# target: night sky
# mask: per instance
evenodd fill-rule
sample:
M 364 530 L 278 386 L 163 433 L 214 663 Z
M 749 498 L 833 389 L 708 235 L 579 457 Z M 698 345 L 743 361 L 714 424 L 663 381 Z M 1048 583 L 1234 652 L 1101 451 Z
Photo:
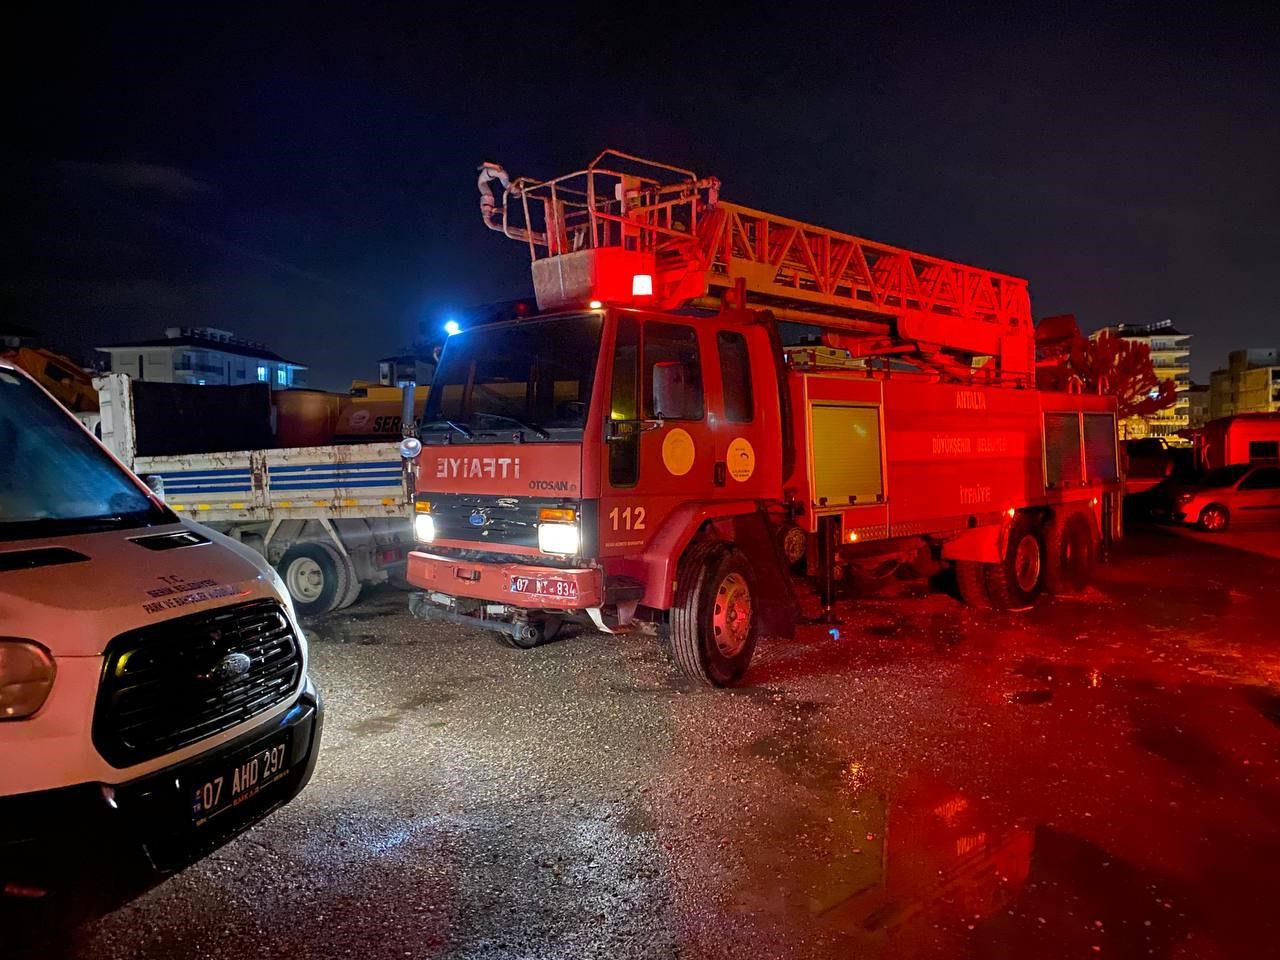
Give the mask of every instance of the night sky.
M 1274 25 L 1258 14 L 1113 4 L 1094 17 L 1071 19 L 1051 5 L 980 19 L 962 12 L 888 4 L 828 5 L 684 5 L 675 17 L 658 4 L 594 5 L 618 14 L 595 19 L 556 4 L 335 6 L 172 4 L 64 7 L 6 25 L 7 118 L 2 157 L 5 222 L 0 263 L 0 320 L 36 327 L 53 346 L 85 358 L 102 342 L 159 336 L 166 325 L 211 325 L 235 330 L 311 367 L 310 385 L 343 389 L 352 378 L 376 376 L 375 360 L 411 340 L 422 321 L 435 331 L 448 310 L 529 293 L 527 253 L 480 224 L 474 167 L 492 158 L 516 175 L 551 176 L 579 167 L 608 145 L 720 176 L 726 199 L 1029 278 L 1036 317 L 1074 311 L 1085 327 L 1171 318 L 1193 339 L 1193 374 L 1202 381 L 1231 348 L 1280 342 L 1280 68 Z

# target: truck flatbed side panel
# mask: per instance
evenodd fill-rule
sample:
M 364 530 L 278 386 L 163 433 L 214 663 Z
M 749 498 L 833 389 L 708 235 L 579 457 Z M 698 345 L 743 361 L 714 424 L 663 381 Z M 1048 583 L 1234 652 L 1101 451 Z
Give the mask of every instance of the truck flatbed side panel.
M 136 453 L 140 456 L 165 456 L 223 451 L 238 445 L 261 448 L 273 445 L 271 388 L 266 382 L 232 386 L 212 386 L 144 381 L 133 381 L 132 386 Z
M 138 458 L 134 467 L 139 474 L 161 477 L 165 499 L 174 510 L 204 521 L 308 519 L 405 515 L 407 499 L 401 460 L 396 446 L 384 443 L 285 449 L 274 449 L 166 457 Z

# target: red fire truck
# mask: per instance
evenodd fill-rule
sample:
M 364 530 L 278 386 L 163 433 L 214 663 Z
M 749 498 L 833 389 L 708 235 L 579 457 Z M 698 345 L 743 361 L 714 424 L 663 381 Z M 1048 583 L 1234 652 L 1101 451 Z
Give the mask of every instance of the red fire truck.
M 1118 534 L 1120 482 L 1114 405 L 1104 397 L 1038 392 L 1034 386 L 1034 335 L 1026 282 L 721 201 L 717 179 L 608 150 L 583 171 L 548 181 L 514 180 L 493 163 L 480 168 L 481 209 L 487 226 L 525 244 L 531 256 L 538 315 L 458 332 L 445 343 L 420 429 L 403 450 L 415 474 L 417 548 L 408 559 L 413 611 L 419 617 L 484 626 L 519 648 L 537 646 L 570 620 L 617 633 L 644 629 L 662 635 L 681 670 L 710 685 L 730 685 L 744 676 L 758 636 L 791 637 L 798 617 L 794 576 L 814 577 L 829 605 L 834 582 L 851 571 L 952 564 L 965 602 L 1005 610 L 1027 609 L 1043 591 L 1077 590 L 1087 581 L 1100 539 Z

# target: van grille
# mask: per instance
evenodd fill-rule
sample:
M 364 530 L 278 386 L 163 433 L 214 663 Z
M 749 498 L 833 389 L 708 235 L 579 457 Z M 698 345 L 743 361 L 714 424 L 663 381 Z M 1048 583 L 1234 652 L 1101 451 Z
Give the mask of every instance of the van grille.
M 169 753 L 230 728 L 283 702 L 299 685 L 302 669 L 300 645 L 281 606 L 273 600 L 260 600 L 169 620 L 118 636 L 108 645 L 94 719 L 93 740 L 101 755 L 115 767 L 125 767 Z

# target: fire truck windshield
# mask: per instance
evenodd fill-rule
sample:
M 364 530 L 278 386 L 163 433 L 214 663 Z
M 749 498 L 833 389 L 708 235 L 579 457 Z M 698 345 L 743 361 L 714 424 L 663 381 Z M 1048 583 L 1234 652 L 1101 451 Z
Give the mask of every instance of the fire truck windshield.
M 580 434 L 584 426 L 599 353 L 603 318 L 598 314 L 584 314 L 478 327 L 456 333 L 447 340 L 428 397 L 422 425 L 425 431 L 457 432 L 468 439 L 490 441 L 519 432 L 525 440 L 568 439 L 567 433 Z

